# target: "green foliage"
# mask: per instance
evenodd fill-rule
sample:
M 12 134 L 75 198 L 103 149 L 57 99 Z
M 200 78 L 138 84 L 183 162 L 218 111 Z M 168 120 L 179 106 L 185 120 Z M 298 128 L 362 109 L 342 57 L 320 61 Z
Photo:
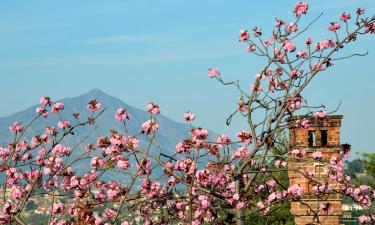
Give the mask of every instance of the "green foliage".
M 257 213 L 253 214 L 248 218 L 246 219 L 245 224 L 248 225 L 293 225 L 294 223 L 294 218 L 292 214 L 290 212 L 290 203 L 286 201 L 286 202 L 279 204 L 271 210 L 271 214 L 268 216 L 262 215 L 261 213 Z
M 359 184 L 368 185 L 375 187 L 375 153 L 362 153 L 362 157 L 361 160 L 357 160 L 357 162 L 353 161 L 349 166 L 349 171 L 354 171 L 358 168 L 356 168 L 356 164 L 361 164 L 362 166 L 362 171 L 352 174 L 354 172 L 350 172 L 350 175 L 351 175 L 353 179 L 353 183 L 359 185 Z
M 375 153 L 364 153 L 362 154 L 363 158 L 363 166 L 367 173 L 372 176 L 375 177 Z

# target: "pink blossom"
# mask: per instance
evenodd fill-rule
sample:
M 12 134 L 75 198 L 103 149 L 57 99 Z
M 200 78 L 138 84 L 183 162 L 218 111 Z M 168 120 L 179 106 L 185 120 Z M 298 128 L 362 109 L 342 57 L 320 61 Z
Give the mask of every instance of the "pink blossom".
M 220 76 L 220 71 L 216 68 L 209 68 L 208 71 L 208 76 L 211 78 Z
M 295 127 L 304 129 L 308 129 L 309 127 L 309 121 L 305 118 L 301 119 L 303 120 L 297 120 L 295 126 Z
M 337 22 L 331 22 L 331 23 L 328 28 L 328 30 L 334 32 L 340 29 L 341 27 L 341 25 Z
M 137 171 L 138 176 L 139 175 L 142 175 L 151 174 L 151 161 L 147 159 L 148 160 L 142 160 L 139 165 L 137 162 L 138 173 Z
M 65 120 L 61 120 L 63 121 L 59 121 L 57 125 L 59 128 L 64 129 L 70 128 L 71 126 L 70 122 L 69 122 Z
M 247 30 L 241 29 L 243 30 L 240 30 L 239 40 L 242 42 L 244 42 L 248 40 L 250 36 L 249 32 Z
M 303 14 L 306 14 L 309 8 L 308 4 L 305 2 L 298 2 L 300 3 L 296 3 L 294 10 L 295 15 L 298 17 Z
M 51 111 L 53 114 L 57 114 L 58 111 L 64 110 L 64 104 L 60 102 L 55 103 L 52 107 L 51 110 Z
M 273 179 L 272 179 L 268 181 L 267 182 L 268 187 L 272 189 L 276 187 L 276 181 Z
M 364 14 L 365 10 L 364 8 L 358 8 L 357 11 L 356 11 L 358 15 L 360 15 Z
M 55 128 L 53 127 L 47 126 L 45 129 L 45 133 L 50 136 L 56 136 L 57 132 Z
M 185 121 L 189 122 L 194 121 L 196 117 L 195 116 L 194 114 L 188 111 L 189 112 L 185 112 L 184 114 L 184 117 Z
M 118 197 L 119 191 L 115 189 L 110 189 L 107 191 L 108 199 L 113 200 L 114 200 Z
M 305 42 L 307 44 L 305 45 L 310 45 L 312 42 L 312 38 L 308 37 L 310 38 L 307 38 Z
M 177 153 L 181 153 L 186 150 L 183 143 L 179 142 L 181 143 L 179 143 L 176 145 L 176 149 Z
M 43 107 L 37 107 L 36 109 L 36 113 L 44 117 L 44 118 L 48 118 L 49 113 L 48 112 L 45 107 L 46 106 L 41 106 Z
M 277 18 L 275 24 L 274 23 L 275 27 L 279 27 L 277 28 L 281 27 L 281 26 L 286 24 L 285 21 L 284 21 L 281 19 Z
M 251 45 L 250 44 L 246 50 L 248 51 L 246 52 L 252 52 L 256 51 L 256 46 L 252 44 Z
M 240 99 L 237 104 L 238 104 L 238 111 L 242 112 L 246 112 L 247 111 L 247 107 L 243 100 L 241 99 Z
M 198 199 L 200 203 L 202 208 L 204 209 L 208 209 L 210 206 L 210 202 L 207 196 L 205 195 L 200 195 L 199 194 Z
M 18 132 L 19 133 L 23 131 L 24 129 L 21 124 L 20 122 L 16 121 L 14 122 L 13 122 L 11 126 L 9 128 L 10 131 L 14 133 Z
M 47 104 L 51 104 L 51 101 L 49 97 L 44 97 L 40 99 L 40 104 L 45 107 Z
M 62 203 L 54 203 L 52 206 L 52 213 L 53 215 L 57 215 L 60 214 L 60 215 L 64 214 L 66 209 L 64 204 Z
M 208 135 L 209 135 L 208 130 L 204 128 L 198 127 L 199 128 L 195 128 L 190 131 L 191 137 L 192 135 L 192 140 L 195 141 L 201 141 L 207 139 Z
M 122 170 L 125 170 L 131 166 L 131 163 L 127 160 L 123 159 L 125 160 L 119 160 L 117 163 L 117 167 Z
M 244 202 L 243 201 L 239 201 L 236 205 L 236 209 L 241 209 L 245 207 L 246 206 Z
M 160 114 L 160 109 L 159 105 L 156 104 L 152 102 L 148 103 L 147 103 L 146 107 L 149 113 L 152 113 L 156 115 Z
M 298 25 L 295 23 L 291 23 L 289 24 L 285 27 L 285 30 L 288 32 L 297 32 L 298 30 Z
M 239 159 L 246 159 L 248 156 L 249 152 L 247 148 L 243 147 L 239 147 L 232 155 L 231 159 L 233 160 L 241 158 Z
M 93 112 L 98 110 L 99 108 L 100 110 L 101 105 L 102 104 L 96 101 L 98 100 L 93 99 L 95 100 L 92 100 L 88 103 L 87 108 L 90 112 Z
M 258 202 L 257 205 L 258 210 L 259 209 L 263 209 L 265 206 L 263 202 Z
M 290 186 L 287 191 L 287 193 L 291 195 L 291 197 L 295 198 L 299 198 L 303 196 L 304 190 L 302 186 L 298 184 L 293 184 L 295 185 Z
M 153 134 L 158 130 L 159 126 L 152 118 L 151 120 L 149 120 L 145 122 L 141 125 L 141 129 L 143 133 L 148 134 Z
M 225 134 L 221 134 L 217 139 L 217 140 L 216 142 L 220 144 L 229 144 L 231 141 L 231 139 L 227 136 Z
M 165 174 L 169 175 L 173 175 L 172 174 L 174 171 L 174 166 L 172 162 L 169 161 L 165 163 L 164 166 L 163 170 Z
M 296 149 L 298 148 L 294 149 L 291 151 L 292 156 L 295 157 L 301 158 L 305 156 L 306 155 L 306 151 L 303 149 Z
M 272 46 L 272 42 L 267 40 L 265 42 L 264 40 L 264 45 L 268 47 Z
M 322 111 L 318 111 L 313 113 L 313 117 L 317 119 L 323 119 L 327 117 L 328 115 L 327 111 L 323 110 Z
M 116 111 L 115 118 L 115 119 L 119 121 L 123 121 L 126 120 L 124 119 L 131 120 L 132 116 L 128 113 L 126 109 L 122 108 L 120 108 Z
M 288 52 L 294 52 L 296 50 L 296 46 L 295 45 L 292 41 L 288 40 L 284 42 L 283 49 Z
M 292 70 L 290 73 L 290 77 L 293 79 L 298 78 L 299 74 L 299 72 L 295 70 Z
M 256 27 L 253 28 L 254 34 L 255 35 L 253 36 L 258 37 L 262 35 L 262 30 L 260 28 Z
M 303 50 L 302 50 L 300 51 L 296 54 L 297 59 L 298 58 L 302 58 L 307 59 L 308 58 L 308 54 Z
M 94 157 L 93 157 L 91 161 L 91 167 L 94 169 L 96 169 L 104 166 L 104 160 L 102 158 Z
M 315 46 L 315 50 L 320 51 L 322 51 L 329 48 L 333 48 L 335 46 L 335 42 L 333 40 L 329 39 L 325 39 L 323 40 L 319 43 L 316 43 Z
M 20 188 L 16 186 L 12 186 L 12 196 L 11 194 L 12 199 L 17 200 L 22 198 L 23 194 L 23 192 L 19 189 Z
M 250 84 L 250 86 L 251 90 L 258 91 L 262 91 L 263 89 L 263 88 L 259 83 L 257 84 Z
M 320 63 L 316 62 L 314 62 L 312 68 L 313 66 L 312 70 L 315 71 L 323 71 L 324 70 L 324 66 Z
M 100 225 L 104 224 L 105 220 L 97 215 L 94 215 L 95 219 L 94 224 L 96 225 Z
M 290 98 L 292 97 L 288 98 L 289 105 L 288 106 L 288 110 L 291 111 L 297 110 L 301 108 L 301 103 L 303 102 L 303 98 L 301 96 L 297 96 L 292 98 Z
M 360 223 L 363 224 L 364 224 L 371 221 L 371 218 L 365 215 L 360 215 L 362 216 L 358 216 L 360 217 L 358 218 Z
M 267 215 L 270 211 L 270 207 L 267 206 L 261 201 L 257 203 L 257 208 L 261 210 L 262 214 Z
M 241 131 L 236 135 L 238 139 L 246 145 L 249 145 L 247 144 L 252 143 L 252 135 L 248 132 L 244 130 Z
M 53 152 L 62 157 L 62 156 L 69 155 L 71 154 L 72 150 L 70 147 L 65 147 L 60 144 L 57 144 L 57 145 L 53 147 L 52 152 Z
M 346 22 L 351 19 L 351 15 L 350 14 L 346 14 L 345 12 L 340 15 L 340 20 Z
M 284 168 L 288 165 L 287 164 L 285 161 L 277 160 L 276 160 L 274 164 L 276 168 Z
M 117 212 L 111 209 L 107 208 L 104 210 L 103 216 L 108 217 L 106 218 L 111 218 L 116 217 L 117 213 Z
M 312 153 L 312 156 L 314 160 L 321 160 L 323 156 L 323 155 L 320 151 L 316 151 Z

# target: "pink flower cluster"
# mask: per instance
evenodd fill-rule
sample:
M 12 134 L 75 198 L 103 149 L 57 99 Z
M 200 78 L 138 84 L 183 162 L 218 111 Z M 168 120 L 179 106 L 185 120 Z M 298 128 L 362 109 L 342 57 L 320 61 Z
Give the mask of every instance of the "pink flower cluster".
M 187 113 L 184 113 L 184 117 L 185 121 L 189 122 L 194 121 L 196 117 L 193 113 L 189 112 L 185 112 Z
M 208 71 L 208 75 L 211 79 L 212 78 L 220 76 L 220 71 L 216 68 L 209 68 Z
M 328 28 L 329 31 L 334 32 L 335 32 L 341 28 L 341 27 L 340 23 L 336 22 L 331 22 L 331 23 Z
M 328 115 L 327 111 L 323 110 L 319 111 L 317 111 L 313 113 L 313 117 L 317 119 L 325 119 Z
M 155 114 L 156 115 L 160 114 L 160 109 L 159 105 L 156 104 L 152 102 L 148 103 L 147 103 L 146 107 L 148 112 L 151 113 Z
M 97 102 L 97 100 L 93 99 L 95 100 L 92 100 L 88 103 L 87 108 L 90 112 L 93 112 L 99 110 L 101 106 L 101 103 Z
M 306 155 L 306 151 L 304 149 L 300 149 L 296 148 L 292 150 L 291 153 L 292 157 L 301 158 L 305 157 Z
M 63 121 L 59 121 L 57 125 L 59 128 L 63 129 L 67 129 L 71 127 L 71 126 L 70 122 L 66 120 L 61 120 Z
M 297 120 L 295 124 L 296 129 L 297 128 L 307 129 L 311 126 L 309 126 L 309 121 L 305 118 L 301 119 L 303 120 Z
M 19 132 L 17 133 L 21 133 L 24 129 L 21 124 L 20 122 L 16 121 L 14 122 L 13 122 L 11 126 L 9 128 L 10 131 L 14 133 Z
M 242 29 L 241 31 L 240 29 L 239 39 L 241 42 L 245 42 L 246 41 L 250 38 L 250 34 L 249 34 L 248 30 L 246 30 Z
M 294 12 L 297 17 L 298 17 L 303 14 L 306 14 L 309 8 L 309 5 L 305 2 L 300 2 L 296 4 L 294 8 Z
M 316 151 L 312 153 L 312 156 L 314 160 L 321 160 L 323 158 L 323 154 L 319 151 Z
M 125 108 L 120 108 L 116 111 L 115 118 L 116 120 L 120 121 L 124 121 L 125 119 L 130 120 L 132 119 L 132 117 Z
M 57 102 L 52 106 L 51 111 L 53 114 L 57 114 L 58 112 L 64 110 L 64 104 L 60 102 Z
M 159 125 L 155 122 L 156 121 L 152 119 L 150 120 L 149 120 L 145 122 L 141 125 L 141 131 L 146 134 L 155 134 L 159 127 Z
M 249 152 L 247 148 L 245 147 L 239 147 L 237 150 L 236 149 L 232 155 L 231 159 L 233 160 L 237 159 L 241 159 L 245 160 L 248 156 Z

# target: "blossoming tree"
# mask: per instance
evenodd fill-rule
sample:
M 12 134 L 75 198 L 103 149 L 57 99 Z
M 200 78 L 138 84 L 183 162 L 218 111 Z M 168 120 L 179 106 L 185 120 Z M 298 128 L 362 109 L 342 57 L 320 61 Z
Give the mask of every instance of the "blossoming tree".
M 304 28 L 298 25 L 309 9 L 307 2 L 296 3 L 293 11 L 294 19 L 291 23 L 277 17 L 270 39 L 264 39 L 262 28 L 256 27 L 250 31 L 245 29 L 240 31 L 239 40 L 245 44 L 249 53 L 264 58 L 267 63 L 250 85 L 224 81 L 218 69 L 208 69 L 208 76 L 217 80 L 222 84 L 235 87 L 239 94 L 238 109 L 226 120 L 229 125 L 233 116 L 242 117 L 247 126 L 246 130 L 239 131 L 235 138 L 222 134 L 217 137 L 211 137 L 207 129 L 194 125 L 195 115 L 189 111 L 184 114 L 184 119 L 191 127 L 188 138 L 177 144 L 175 154 L 167 156 L 157 141 L 159 105 L 152 103 L 147 104 L 149 119 L 142 124 L 139 133 L 131 134 L 126 129 L 132 118 L 125 108 L 119 108 L 113 119 L 124 125 L 124 131 L 112 131 L 106 136 L 98 136 L 96 143 L 88 144 L 77 159 L 71 157 L 72 151 L 78 151 L 73 143 L 64 146 L 63 141 L 80 127 L 93 125 L 98 117 L 105 113 L 105 107 L 94 99 L 86 105 L 92 116 L 88 118 L 81 118 L 78 112 L 73 115 L 74 119 L 62 118 L 63 103 L 53 101 L 48 97 L 41 98 L 36 117 L 27 124 L 22 124 L 16 121 L 11 124 L 10 131 L 14 133 L 13 141 L 0 149 L 0 171 L 4 176 L 2 183 L 3 194 L 1 204 L 0 224 L 12 223 L 25 224 L 24 218 L 25 206 L 37 195 L 49 195 L 52 200 L 49 211 L 48 224 L 54 225 L 81 224 L 119 224 L 124 225 L 135 224 L 135 216 L 144 224 L 245 224 L 246 218 L 255 213 L 269 214 L 276 205 L 292 200 L 300 202 L 305 190 L 300 185 L 284 186 L 272 174 L 286 169 L 289 158 L 285 153 L 290 146 L 279 141 L 282 132 L 291 127 L 309 128 L 308 120 L 302 120 L 291 123 L 287 118 L 299 114 L 324 120 L 328 113 L 321 108 L 312 106 L 303 97 L 303 91 L 313 78 L 323 71 L 331 69 L 335 61 L 362 54 L 339 55 L 341 49 L 355 42 L 357 38 L 375 33 L 374 17 L 367 17 L 362 7 L 352 14 L 342 13 L 336 21 L 327 25 L 329 39 L 315 40 L 308 35 L 310 26 L 318 20 L 320 15 Z M 330 178 L 332 182 L 339 183 L 339 189 L 326 188 L 321 194 L 328 194 L 333 191 L 352 198 L 364 207 L 370 207 L 374 192 L 369 186 L 351 186 L 349 176 L 340 172 Z M 27 140 L 24 133 L 38 120 L 48 120 L 49 117 L 57 117 L 59 122 L 46 127 L 44 132 Z M 328 171 L 342 164 L 342 159 L 348 155 L 348 148 L 343 148 L 340 157 L 325 163 Z M 74 168 L 75 162 L 91 159 L 91 171 L 83 174 Z M 111 170 L 128 176 L 124 181 L 106 180 L 101 177 Z M 306 161 L 304 150 L 293 149 L 290 155 Z M 375 224 L 375 218 L 364 214 L 360 219 L 361 224 Z M 313 171 L 303 171 L 303 175 L 314 181 L 316 188 L 321 188 L 322 184 L 314 180 Z M 321 152 L 314 152 L 312 160 L 321 160 Z M 320 211 L 329 211 L 329 205 L 322 203 Z M 139 136 L 144 136 L 149 140 L 141 145 Z

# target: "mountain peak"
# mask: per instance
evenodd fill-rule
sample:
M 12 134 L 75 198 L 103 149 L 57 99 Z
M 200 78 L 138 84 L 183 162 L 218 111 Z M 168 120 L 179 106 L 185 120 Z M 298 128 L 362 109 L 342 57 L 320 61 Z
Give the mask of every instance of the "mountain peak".
M 86 93 L 85 95 L 108 95 L 102 91 L 102 90 L 98 88 L 94 88 L 96 89 L 93 89 Z
M 100 89 L 96 88 L 97 89 L 93 89 L 84 94 L 83 94 L 79 97 L 82 97 L 86 99 L 87 99 L 87 98 L 91 100 L 94 99 L 100 100 L 103 99 L 111 99 L 115 97 L 111 96 L 108 94 L 104 92 Z

